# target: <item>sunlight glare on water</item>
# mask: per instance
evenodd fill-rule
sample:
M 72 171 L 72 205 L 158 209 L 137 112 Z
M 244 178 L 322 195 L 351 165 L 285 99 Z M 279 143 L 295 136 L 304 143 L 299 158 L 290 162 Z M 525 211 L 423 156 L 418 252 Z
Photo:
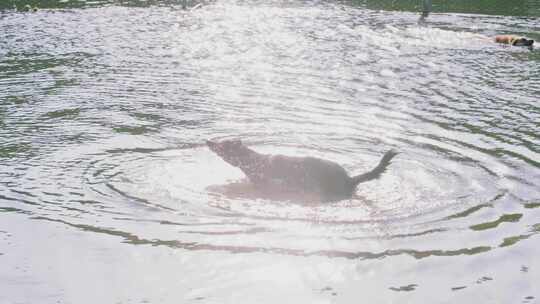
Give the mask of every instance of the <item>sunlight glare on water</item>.
M 289 2 L 240 2 L 218 1 L 193 10 L 162 6 L 136 7 L 108 6 L 87 9 L 41 10 L 31 15 L 3 11 L 0 24 L 0 126 L 0 214 L 7 220 L 0 227 L 0 237 L 10 232 L 23 239 L 26 231 L 38 231 L 46 237 L 62 227 L 54 245 L 72 247 L 75 254 L 90 254 L 95 273 L 71 258 L 60 258 L 76 275 L 86 274 L 90 281 L 112 271 L 110 280 L 130 291 L 130 298 L 105 282 L 99 288 L 118 301 L 174 302 L 177 298 L 213 303 L 273 303 L 282 300 L 304 303 L 354 303 L 360 291 L 375 304 L 414 299 L 433 300 L 449 299 L 459 293 L 465 302 L 486 299 L 486 284 L 498 289 L 494 297 L 506 303 L 538 298 L 537 241 L 540 198 L 539 132 L 540 57 L 537 51 L 493 44 L 492 35 L 513 31 L 537 37 L 538 19 L 440 14 L 419 25 L 417 14 L 368 10 L 339 3 Z M 340 163 L 351 176 L 371 170 L 388 149 L 400 151 L 382 178 L 360 185 L 353 199 L 321 204 L 310 199 L 260 195 L 239 170 L 227 164 L 205 146 L 204 141 L 238 138 L 260 153 L 318 157 Z M 43 267 L 37 267 L 30 279 L 54 285 L 37 289 L 27 298 L 9 291 L 3 298 L 33 301 L 67 283 L 65 277 L 52 275 Z M 15 270 L 19 263 L 9 257 L 42 251 L 39 242 L 33 251 L 5 243 L 0 246 L 0 257 Z M 139 271 L 162 278 L 146 282 L 148 295 L 125 282 Z M 2 275 L 11 291 L 22 290 L 14 274 Z M 81 300 L 81 293 L 61 291 L 51 298 Z M 129 267 L 130 259 L 154 263 L 148 268 Z M 84 234 L 86 243 L 64 231 Z M 162 299 L 164 289 L 177 296 Z

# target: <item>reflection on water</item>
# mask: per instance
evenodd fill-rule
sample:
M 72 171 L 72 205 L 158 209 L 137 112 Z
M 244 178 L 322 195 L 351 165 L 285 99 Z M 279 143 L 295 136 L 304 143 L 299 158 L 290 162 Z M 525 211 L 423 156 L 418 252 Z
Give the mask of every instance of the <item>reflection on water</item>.
M 399 295 L 420 292 L 434 274 L 415 265 L 421 261 L 450 264 L 466 273 L 470 259 L 477 265 L 537 241 L 540 197 L 540 146 L 539 125 L 540 63 L 538 51 L 495 45 L 490 37 L 497 33 L 518 32 L 535 38 L 538 21 L 526 19 L 441 15 L 420 26 L 415 14 L 374 11 L 342 4 L 287 3 L 264 2 L 256 4 L 217 2 L 187 13 L 178 6 L 123 7 L 115 6 L 60 11 L 41 10 L 31 16 L 5 11 L 0 20 L 0 85 L 0 217 L 24 216 L 28 227 L 53 224 L 98 236 L 111 236 L 142 251 L 147 247 L 178 249 L 195 260 L 219 254 L 222 261 L 241 255 L 247 261 L 287 261 L 292 257 L 321 262 L 337 267 L 347 260 L 345 273 L 384 273 L 385 269 L 378 261 L 413 269 L 417 276 L 406 282 L 378 276 L 385 290 Z M 252 188 L 240 171 L 228 165 L 205 147 L 204 139 L 242 138 L 249 146 L 263 153 L 321 157 L 342 164 L 351 175 L 366 172 L 391 147 L 401 152 L 381 178 L 361 185 L 352 199 L 322 205 L 309 197 L 284 197 Z M 458 275 L 449 275 L 440 285 L 455 293 L 467 292 L 473 284 L 488 284 L 487 280 L 463 282 Z M 537 254 L 528 251 L 517 266 L 526 267 Z M 331 293 L 323 286 L 317 288 L 319 297 Z M 500 275 L 508 266 L 493 265 Z M 198 269 L 183 268 L 188 274 L 195 275 Z M 528 293 L 519 299 L 535 300 Z M 506 299 L 515 291 L 507 290 Z

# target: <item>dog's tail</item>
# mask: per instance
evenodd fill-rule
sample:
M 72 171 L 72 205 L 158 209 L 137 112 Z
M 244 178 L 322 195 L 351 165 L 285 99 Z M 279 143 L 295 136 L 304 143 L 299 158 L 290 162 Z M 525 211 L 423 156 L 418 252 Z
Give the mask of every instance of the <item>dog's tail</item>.
M 355 176 L 351 178 L 353 186 L 356 187 L 358 184 L 378 178 L 386 169 L 389 165 L 393 157 L 399 153 L 393 150 L 388 150 L 382 158 L 378 165 L 372 170 L 366 173 Z

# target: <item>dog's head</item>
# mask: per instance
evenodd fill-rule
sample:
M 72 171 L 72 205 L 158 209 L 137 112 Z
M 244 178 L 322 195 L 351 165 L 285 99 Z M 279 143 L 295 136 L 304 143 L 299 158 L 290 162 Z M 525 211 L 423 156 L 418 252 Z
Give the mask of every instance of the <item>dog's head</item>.
M 241 140 L 236 139 L 234 140 L 225 140 L 220 142 L 216 142 L 207 140 L 206 143 L 209 148 L 212 151 L 225 160 L 225 161 L 234 166 L 238 166 L 241 165 L 243 159 L 247 156 L 249 152 L 248 148 L 244 146 Z
M 519 39 L 515 39 L 512 43 L 512 45 L 517 46 L 532 46 L 534 42 L 535 41 L 531 39 L 521 38 L 517 38 Z

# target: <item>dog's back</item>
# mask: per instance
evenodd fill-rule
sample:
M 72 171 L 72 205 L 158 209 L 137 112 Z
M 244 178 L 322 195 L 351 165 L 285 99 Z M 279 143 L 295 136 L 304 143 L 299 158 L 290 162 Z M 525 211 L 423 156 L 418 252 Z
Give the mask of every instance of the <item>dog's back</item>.
M 269 165 L 264 170 L 268 181 L 283 183 L 285 187 L 297 189 L 311 193 L 317 193 L 324 197 L 346 197 L 352 195 L 353 188 L 352 181 L 343 167 L 336 163 L 323 159 L 312 157 L 295 157 L 280 155 L 269 155 Z

